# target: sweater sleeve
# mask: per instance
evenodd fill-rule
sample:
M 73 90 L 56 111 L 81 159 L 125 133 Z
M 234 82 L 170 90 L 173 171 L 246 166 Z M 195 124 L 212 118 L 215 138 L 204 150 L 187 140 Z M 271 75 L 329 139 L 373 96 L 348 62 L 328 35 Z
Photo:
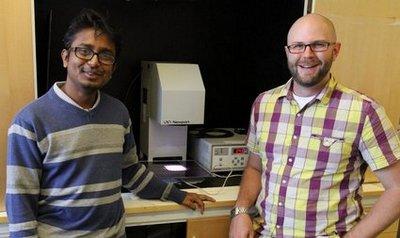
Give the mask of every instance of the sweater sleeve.
M 37 217 L 38 199 L 40 191 L 41 161 L 41 154 L 38 147 L 37 138 L 32 126 L 21 120 L 15 119 L 8 131 L 7 173 L 6 198 L 6 208 L 9 225 L 10 237 L 37 237 Z
M 124 150 L 122 172 L 122 181 L 123 187 L 129 190 L 140 197 L 146 199 L 153 199 L 170 200 L 180 204 L 182 203 L 186 195 L 186 192 L 184 192 L 175 187 L 172 183 L 166 183 L 159 179 L 153 172 L 148 170 L 143 164 L 139 163 L 134 138 L 130 124 L 129 123 L 125 136 Z

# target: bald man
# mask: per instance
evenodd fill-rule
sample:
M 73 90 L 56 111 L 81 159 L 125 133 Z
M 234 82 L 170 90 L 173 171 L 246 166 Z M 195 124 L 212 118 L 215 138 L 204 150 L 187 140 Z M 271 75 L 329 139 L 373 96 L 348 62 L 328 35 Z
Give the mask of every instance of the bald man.
M 285 48 L 288 64 L 292 77 L 286 84 L 258 95 L 253 105 L 247 143 L 250 153 L 250 157 L 243 176 L 236 204 L 231 214 L 230 238 L 254 237 L 250 208 L 255 203 L 264 221 L 261 237 L 374 237 L 400 217 L 400 142 L 395 130 L 381 106 L 371 99 L 340 84 L 330 72 L 331 65 L 339 53 L 341 44 L 337 40 L 334 26 L 330 20 L 318 14 L 309 14 L 297 20 L 292 26 L 289 31 Z M 360 191 L 365 171 L 369 165 L 386 189 L 367 216 L 361 219 L 363 212 Z

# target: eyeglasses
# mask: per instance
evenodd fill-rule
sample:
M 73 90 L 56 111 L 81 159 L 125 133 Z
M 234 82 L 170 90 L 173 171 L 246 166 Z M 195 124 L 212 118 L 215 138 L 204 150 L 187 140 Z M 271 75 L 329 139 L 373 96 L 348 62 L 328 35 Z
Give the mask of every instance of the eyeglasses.
M 317 41 L 309 44 L 299 43 L 297 43 L 285 46 L 288 50 L 289 52 L 293 54 L 297 54 L 305 52 L 305 51 L 308 45 L 313 52 L 322 52 L 327 50 L 330 45 L 333 45 L 337 43 L 335 42 L 329 42 L 321 41 Z
M 98 61 L 103 64 L 106 65 L 111 65 L 115 63 L 115 57 L 111 52 L 107 51 L 97 52 L 99 53 L 94 52 L 92 49 L 85 47 L 72 47 L 68 50 L 73 50 L 75 54 L 75 56 L 79 58 L 80 59 L 89 61 L 95 56 L 93 55 L 97 55 Z

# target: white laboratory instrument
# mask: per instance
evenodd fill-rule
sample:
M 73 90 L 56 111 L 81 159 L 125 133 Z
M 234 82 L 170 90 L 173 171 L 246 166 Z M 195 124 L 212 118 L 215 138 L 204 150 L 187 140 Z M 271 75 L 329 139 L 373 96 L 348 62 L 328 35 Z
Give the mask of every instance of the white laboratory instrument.
M 175 157 L 186 161 L 187 145 L 187 125 L 198 124 L 204 124 L 205 90 L 199 68 L 197 64 L 175 63 L 166 63 L 145 61 L 142 62 L 141 103 L 140 142 L 141 152 L 147 156 L 148 161 L 153 161 L 153 159 L 161 159 Z
M 249 152 L 245 144 L 246 136 L 247 135 L 234 133 L 233 129 L 223 129 L 233 132 L 233 136 L 225 138 L 200 138 L 193 134 L 189 133 L 189 157 L 193 159 L 199 163 L 209 171 L 211 172 L 228 171 L 238 171 L 243 170 L 246 165 L 249 156 Z

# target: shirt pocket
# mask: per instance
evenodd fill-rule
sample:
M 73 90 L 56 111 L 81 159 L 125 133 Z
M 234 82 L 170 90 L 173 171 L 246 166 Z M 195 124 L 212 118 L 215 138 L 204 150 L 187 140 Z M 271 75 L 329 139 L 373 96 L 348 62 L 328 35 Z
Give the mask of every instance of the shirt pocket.
M 342 160 L 346 155 L 346 154 L 350 155 L 351 149 L 351 145 L 347 143 L 343 138 L 330 137 L 316 134 L 312 134 L 309 138 L 307 149 L 307 153 L 303 159 L 308 161 L 303 164 L 307 167 L 304 169 L 310 169 L 320 174 L 332 174 L 345 169 L 344 159 Z M 296 156 L 296 160 L 298 159 Z

